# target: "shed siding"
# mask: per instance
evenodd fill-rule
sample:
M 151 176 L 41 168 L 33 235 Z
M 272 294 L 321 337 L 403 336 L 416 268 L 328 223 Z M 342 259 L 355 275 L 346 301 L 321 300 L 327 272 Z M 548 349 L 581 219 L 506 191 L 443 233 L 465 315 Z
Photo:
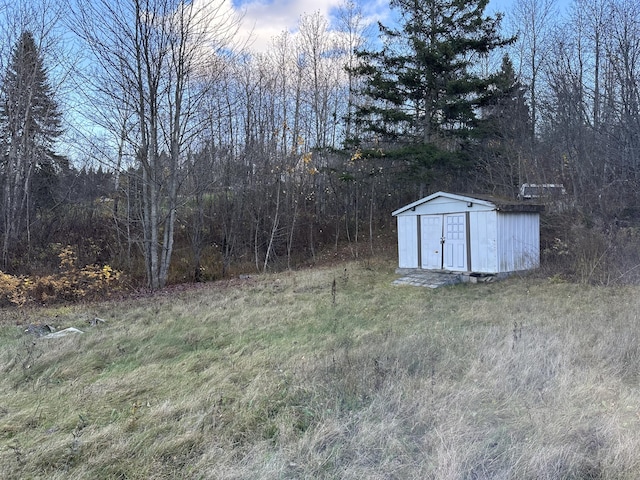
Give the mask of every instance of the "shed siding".
M 419 268 L 419 263 L 418 244 L 419 240 L 418 236 L 418 220 L 415 215 L 411 216 L 399 216 L 397 217 L 398 237 L 398 246 L 399 268 Z
M 469 214 L 470 228 L 470 239 L 471 271 L 482 273 L 494 273 L 498 271 L 497 234 L 497 212 L 495 211 L 477 212 L 473 212 Z
M 531 213 L 522 213 L 518 214 L 498 214 L 498 260 L 499 272 L 510 272 L 531 269 L 539 266 L 539 216 Z

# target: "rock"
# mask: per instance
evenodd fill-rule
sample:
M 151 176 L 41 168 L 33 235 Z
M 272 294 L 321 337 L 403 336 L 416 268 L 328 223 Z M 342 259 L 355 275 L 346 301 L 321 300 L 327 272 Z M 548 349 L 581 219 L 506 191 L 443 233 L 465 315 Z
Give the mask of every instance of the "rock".
M 38 337 L 44 336 L 56 331 L 55 327 L 47 324 L 31 324 L 25 329 L 25 333 L 34 335 Z
M 70 327 L 65 329 L 45 335 L 44 338 L 58 338 L 66 336 L 70 334 L 83 334 L 84 332 L 78 329 L 73 327 Z

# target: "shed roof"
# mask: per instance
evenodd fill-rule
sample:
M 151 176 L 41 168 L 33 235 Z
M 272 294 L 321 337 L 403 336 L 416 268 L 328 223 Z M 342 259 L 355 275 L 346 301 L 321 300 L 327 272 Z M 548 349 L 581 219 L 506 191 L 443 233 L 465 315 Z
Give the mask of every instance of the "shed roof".
M 542 205 L 505 199 L 490 195 L 478 194 L 457 194 L 444 192 L 440 191 L 409 204 L 393 212 L 392 215 L 395 216 L 406 211 L 428 202 L 436 198 L 443 197 L 462 202 L 473 202 L 494 208 L 499 211 L 505 212 L 524 213 L 538 213 L 544 210 L 544 206 Z

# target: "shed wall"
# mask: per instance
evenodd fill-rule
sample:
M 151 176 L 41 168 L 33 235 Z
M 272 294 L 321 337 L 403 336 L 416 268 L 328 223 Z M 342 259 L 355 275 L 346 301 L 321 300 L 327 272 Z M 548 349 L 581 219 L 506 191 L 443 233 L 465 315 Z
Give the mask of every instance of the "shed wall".
M 540 247 L 540 234 L 539 215 L 531 213 L 507 214 L 499 213 L 497 217 L 498 221 L 498 272 L 508 272 L 525 270 L 539 267 Z
M 418 268 L 419 264 L 418 243 L 419 239 L 418 228 L 418 219 L 415 215 L 407 216 L 397 215 L 398 241 L 398 246 L 399 268 Z
M 469 215 L 471 271 L 479 273 L 499 273 L 498 269 L 497 222 L 497 212 L 494 210 L 483 212 L 471 212 Z

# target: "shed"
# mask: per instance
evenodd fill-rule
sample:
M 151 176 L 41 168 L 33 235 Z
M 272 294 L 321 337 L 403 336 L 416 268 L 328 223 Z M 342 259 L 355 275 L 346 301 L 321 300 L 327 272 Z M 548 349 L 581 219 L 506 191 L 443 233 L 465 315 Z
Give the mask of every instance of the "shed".
M 472 195 L 437 192 L 394 211 L 392 215 L 397 217 L 399 269 L 418 269 L 491 274 L 498 274 L 532 269 L 539 266 L 540 250 L 540 213 L 545 208 L 541 205 L 505 200 L 485 195 Z

